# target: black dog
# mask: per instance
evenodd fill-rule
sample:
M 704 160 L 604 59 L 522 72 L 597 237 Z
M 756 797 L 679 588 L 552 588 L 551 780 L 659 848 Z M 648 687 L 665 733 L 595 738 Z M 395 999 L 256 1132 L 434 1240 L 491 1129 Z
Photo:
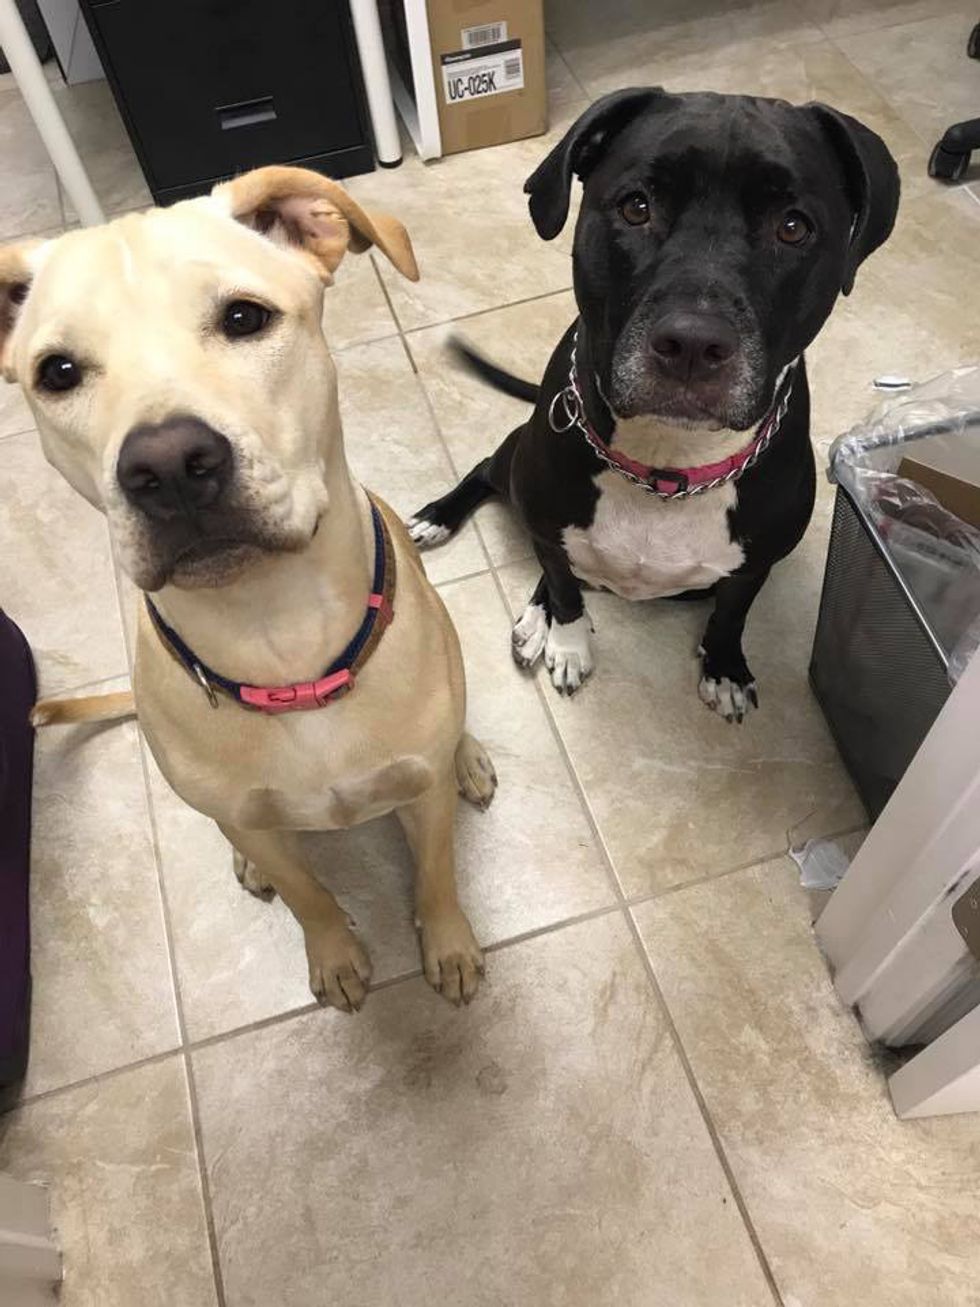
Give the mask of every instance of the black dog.
M 858 265 L 892 232 L 899 196 L 898 169 L 880 137 L 853 119 L 826 106 L 711 94 L 675 95 L 649 87 L 608 95 L 585 112 L 526 183 L 531 215 L 540 236 L 553 239 L 566 223 L 573 173 L 585 182 L 572 259 L 579 316 L 558 345 L 538 390 L 469 353 L 469 360 L 490 382 L 536 403 L 534 414 L 450 493 L 422 509 L 409 524 L 418 544 L 439 543 L 492 493 L 510 498 L 532 534 L 543 575 L 512 636 L 515 660 L 529 668 L 542 653 L 558 691 L 572 693 L 592 670 L 591 628 L 581 595 L 582 582 L 634 599 L 713 593 L 716 603 L 702 641 L 700 695 L 728 719 L 740 720 L 758 697 L 740 645 L 746 616 L 772 566 L 791 552 L 805 532 L 814 503 L 815 469 L 809 438 L 809 394 L 802 355 L 829 315 L 839 292 L 850 292 Z

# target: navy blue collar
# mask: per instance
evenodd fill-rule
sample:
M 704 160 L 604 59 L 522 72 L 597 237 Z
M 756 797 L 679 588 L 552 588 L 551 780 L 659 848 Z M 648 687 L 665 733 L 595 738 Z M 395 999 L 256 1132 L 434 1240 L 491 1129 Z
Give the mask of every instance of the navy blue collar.
M 377 505 L 371 500 L 375 553 L 373 581 L 364 618 L 348 645 L 317 680 L 276 687 L 260 687 L 235 681 L 223 676 L 202 662 L 162 616 L 147 594 L 145 600 L 149 615 L 160 637 L 173 655 L 205 690 L 212 707 L 218 708 L 217 690 L 244 706 L 271 714 L 323 707 L 354 689 L 356 673 L 368 658 L 394 616 L 393 605 L 396 578 L 395 559 L 389 531 Z

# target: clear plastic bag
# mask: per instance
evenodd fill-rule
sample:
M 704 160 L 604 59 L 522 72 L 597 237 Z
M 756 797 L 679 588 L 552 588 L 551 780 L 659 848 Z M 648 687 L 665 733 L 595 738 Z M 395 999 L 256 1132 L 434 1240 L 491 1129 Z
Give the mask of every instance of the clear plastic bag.
M 955 439 L 980 431 L 980 367 L 962 367 L 887 399 L 864 421 L 837 439 L 831 447 L 829 477 L 843 486 L 864 511 L 947 654 L 949 678 L 954 685 L 980 644 L 980 532 L 944 507 L 927 489 L 896 473 L 904 455 L 920 442 Z

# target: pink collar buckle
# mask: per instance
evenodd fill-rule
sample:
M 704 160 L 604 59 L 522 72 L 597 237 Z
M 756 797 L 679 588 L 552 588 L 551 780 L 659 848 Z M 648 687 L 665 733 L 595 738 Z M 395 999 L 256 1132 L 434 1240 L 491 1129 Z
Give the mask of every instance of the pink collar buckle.
M 382 630 L 392 623 L 394 612 L 390 601 L 383 593 L 371 593 L 368 599 L 368 607 L 377 611 L 377 619 L 382 625 Z
M 320 708 L 349 693 L 354 688 L 354 678 L 349 669 L 343 669 L 316 681 L 277 687 L 259 687 L 242 685 L 240 691 L 241 701 L 256 709 L 271 714 Z

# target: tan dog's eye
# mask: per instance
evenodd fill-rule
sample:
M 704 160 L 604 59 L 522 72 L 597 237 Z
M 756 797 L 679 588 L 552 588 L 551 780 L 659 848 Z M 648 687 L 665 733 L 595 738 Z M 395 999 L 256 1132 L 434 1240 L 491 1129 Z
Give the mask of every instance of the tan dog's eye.
M 798 210 L 790 210 L 782 217 L 777 228 L 777 238 L 783 243 L 796 246 L 804 244 L 812 234 L 813 228 L 806 216 Z
M 36 374 L 36 383 L 38 388 L 50 392 L 59 393 L 71 390 L 78 386 L 82 379 L 82 367 L 68 355 L 52 354 L 43 358 L 39 363 Z
M 254 335 L 263 330 L 273 316 L 272 311 L 264 305 L 250 300 L 239 299 L 230 302 L 224 309 L 221 321 L 221 330 L 228 339 L 238 339 Z
M 622 216 L 627 223 L 634 226 L 644 225 L 650 221 L 650 207 L 647 198 L 641 193 L 637 192 L 629 195 L 620 202 L 619 209 Z

